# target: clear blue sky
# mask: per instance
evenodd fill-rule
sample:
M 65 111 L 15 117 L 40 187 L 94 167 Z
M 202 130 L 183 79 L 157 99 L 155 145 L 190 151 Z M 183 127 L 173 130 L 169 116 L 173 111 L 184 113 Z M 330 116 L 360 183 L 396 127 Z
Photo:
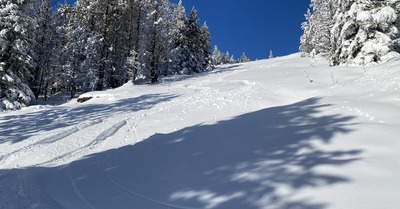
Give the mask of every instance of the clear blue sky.
M 246 1 L 240 0 L 182 0 L 188 14 L 194 5 L 196 9 L 200 20 L 199 24 L 203 24 L 206 21 L 210 31 L 212 39 L 212 46 L 217 45 L 222 52 L 228 51 L 236 57 L 234 58 L 239 58 L 244 51 L 251 60 L 268 58 L 270 49 L 273 51 L 274 56 L 282 56 L 297 52 L 302 32 L 301 27 L 301 23 L 305 20 L 304 15 L 310 3 L 310 0 L 281 0 L 277 1 L 267 0 L 250 0 Z M 169 0 L 177 4 L 178 0 Z M 68 0 L 70 4 L 76 0 Z M 63 3 L 64 0 L 57 0 Z

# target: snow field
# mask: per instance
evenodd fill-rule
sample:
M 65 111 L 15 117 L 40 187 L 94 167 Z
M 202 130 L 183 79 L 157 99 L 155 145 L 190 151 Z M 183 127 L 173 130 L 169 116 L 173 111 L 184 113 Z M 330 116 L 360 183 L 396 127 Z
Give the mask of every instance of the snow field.
M 0 115 L 0 208 L 59 208 L 75 209 L 144 208 L 148 209 L 169 208 L 185 209 L 190 208 L 255 208 L 259 209 L 286 208 L 361 208 L 365 209 L 388 208 L 398 208 L 400 162 L 398 137 L 400 98 L 400 74 L 397 69 L 400 60 L 392 60 L 384 64 L 366 67 L 328 67 L 328 63 L 322 59 L 301 58 L 299 53 L 284 57 L 234 65 L 225 65 L 211 72 L 190 76 L 165 77 L 159 85 L 135 85 L 129 83 L 118 89 L 87 93 L 81 97 L 92 96 L 92 100 L 82 104 L 73 101 L 59 106 L 29 107 L 17 112 Z

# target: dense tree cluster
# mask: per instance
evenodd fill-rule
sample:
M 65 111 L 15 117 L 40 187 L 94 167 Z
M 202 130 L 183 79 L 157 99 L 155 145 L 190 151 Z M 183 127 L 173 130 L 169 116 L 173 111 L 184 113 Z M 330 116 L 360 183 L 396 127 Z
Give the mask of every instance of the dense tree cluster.
M 301 43 L 300 50 L 313 56 L 319 54 L 329 57 L 332 65 L 348 64 L 364 65 L 379 62 L 392 56 L 396 56 L 400 51 L 399 47 L 400 39 L 400 0 L 311 0 L 311 6 L 306 15 L 306 21 L 302 26 L 304 33 L 301 38 Z
M 48 96 L 64 90 L 71 91 L 71 98 L 78 92 L 118 87 L 130 80 L 147 79 L 157 83 L 159 76 L 167 76 L 173 74 L 186 74 L 202 72 L 212 68 L 212 63 L 210 41 L 210 34 L 206 25 L 200 26 L 195 8 L 187 15 L 181 1 L 176 5 L 165 0 L 77 0 L 75 5 L 59 5 L 58 11 L 53 11 L 52 0 L 0 0 L 0 111 L 17 109 L 28 104 L 39 97 L 47 98 Z

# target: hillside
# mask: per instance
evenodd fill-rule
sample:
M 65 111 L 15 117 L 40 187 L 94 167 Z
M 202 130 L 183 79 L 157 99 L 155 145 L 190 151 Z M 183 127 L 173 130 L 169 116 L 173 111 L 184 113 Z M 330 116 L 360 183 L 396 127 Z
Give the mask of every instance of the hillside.
M 74 100 L 61 105 L 38 105 L 25 108 L 19 111 L 0 114 L 0 208 L 81 209 L 117 209 L 200 208 L 204 209 L 225 208 L 251 209 L 294 208 L 298 209 L 389 208 L 399 208 L 400 184 L 399 122 L 400 114 L 400 59 L 394 59 L 382 64 L 365 67 L 328 67 L 328 62 L 322 59 L 301 58 L 299 53 L 284 57 L 232 65 L 224 65 L 211 72 L 187 76 L 167 77 L 152 85 L 133 85 L 129 82 L 120 88 L 99 92 L 91 92 L 80 96 L 94 98 L 84 103 L 78 103 Z

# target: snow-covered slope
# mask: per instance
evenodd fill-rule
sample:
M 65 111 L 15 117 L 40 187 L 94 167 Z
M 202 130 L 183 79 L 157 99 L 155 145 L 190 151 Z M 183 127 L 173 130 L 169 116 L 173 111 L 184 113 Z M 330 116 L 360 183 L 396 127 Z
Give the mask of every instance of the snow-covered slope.
M 120 88 L 101 92 L 92 92 L 81 96 L 94 98 L 82 104 L 72 101 L 59 106 L 34 106 L 18 111 L 0 115 L 0 208 L 81 209 L 111 209 L 206 208 L 247 209 L 298 208 L 307 209 L 338 208 L 389 209 L 400 208 L 400 151 L 400 123 L 400 73 L 398 69 L 400 60 L 393 60 L 381 65 L 366 67 L 328 67 L 327 62 L 321 59 L 301 58 L 299 54 L 242 64 L 222 66 L 213 72 L 184 77 L 180 76 L 165 78 L 160 84 L 135 86 L 129 83 Z

